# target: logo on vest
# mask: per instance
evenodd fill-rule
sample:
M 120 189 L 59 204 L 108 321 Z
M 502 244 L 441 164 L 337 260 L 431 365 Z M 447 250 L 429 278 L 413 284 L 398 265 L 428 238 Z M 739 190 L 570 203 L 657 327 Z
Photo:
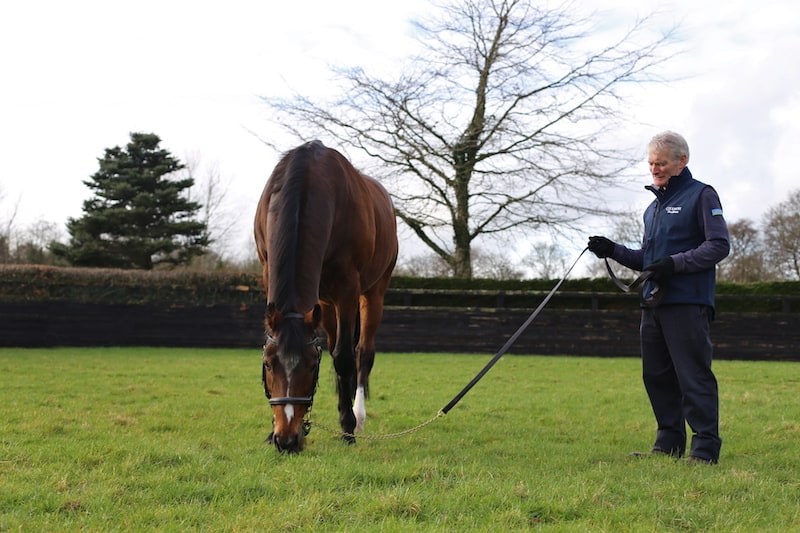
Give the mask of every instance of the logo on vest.
M 679 214 L 681 211 L 682 207 L 680 206 L 666 206 L 664 211 L 668 214 Z

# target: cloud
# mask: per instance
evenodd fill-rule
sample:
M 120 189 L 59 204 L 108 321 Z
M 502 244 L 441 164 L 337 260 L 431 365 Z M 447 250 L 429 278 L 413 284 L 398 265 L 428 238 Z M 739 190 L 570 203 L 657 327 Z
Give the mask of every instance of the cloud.
M 72 2 L 33 0 L 7 3 L 0 9 L 0 142 L 4 159 L 0 171 L 0 192 L 7 193 L 0 209 L 1 221 L 10 203 L 20 200 L 20 224 L 40 219 L 63 223 L 68 216 L 78 216 L 89 192 L 81 182 L 95 172 L 104 148 L 127 143 L 129 131 L 155 132 L 166 148 L 182 159 L 187 152 L 198 152 L 230 179 L 246 249 L 256 199 L 278 157 L 248 131 L 267 136 L 276 135 L 258 95 L 284 94 L 288 86 L 310 94 L 325 94 L 328 65 L 357 65 L 389 72 L 414 51 L 409 17 L 433 12 L 424 0 L 380 4 L 366 0 L 290 2 L 243 0 L 216 2 L 76 0 Z M 794 65 L 800 54 L 800 21 L 795 4 L 784 0 L 763 0 L 756 5 L 743 0 L 709 1 L 604 0 L 596 5 L 608 15 L 602 27 L 631 24 L 633 17 L 660 8 L 657 28 L 679 23 L 686 53 L 669 64 L 675 81 L 661 85 L 649 85 L 631 93 L 630 108 L 638 124 L 610 133 L 608 142 L 644 147 L 650 135 L 664 128 L 683 132 L 691 144 L 693 173 L 719 190 L 729 221 L 747 217 L 756 220 L 766 208 L 784 199 L 796 186 L 794 155 L 800 143 L 800 72 Z M 624 192 L 631 205 L 650 201 L 644 191 Z M 644 183 L 649 179 L 644 161 L 639 171 Z

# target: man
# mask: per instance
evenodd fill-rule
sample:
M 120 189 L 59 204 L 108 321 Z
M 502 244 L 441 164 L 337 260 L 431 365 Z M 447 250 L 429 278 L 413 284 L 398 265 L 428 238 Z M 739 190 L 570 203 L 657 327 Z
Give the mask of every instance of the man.
M 648 161 L 653 184 L 646 186 L 657 198 L 644 211 L 644 233 L 641 250 L 631 249 L 600 236 L 589 237 L 588 249 L 600 258 L 609 257 L 630 269 L 652 272 L 652 277 L 643 284 L 643 296 L 659 296 L 649 303 L 643 298 L 640 332 L 643 380 L 657 423 L 657 433 L 652 450 L 646 453 L 634 452 L 636 456 L 660 454 L 682 457 L 686 451 L 686 423 L 693 432 L 687 462 L 717 464 L 720 452 L 718 386 L 712 370 L 712 343 L 710 337 L 710 323 L 714 317 L 716 266 L 730 252 L 729 235 L 718 195 L 712 187 L 694 179 L 687 166 L 689 155 L 688 144 L 680 134 L 667 131 L 654 136 L 648 144 Z

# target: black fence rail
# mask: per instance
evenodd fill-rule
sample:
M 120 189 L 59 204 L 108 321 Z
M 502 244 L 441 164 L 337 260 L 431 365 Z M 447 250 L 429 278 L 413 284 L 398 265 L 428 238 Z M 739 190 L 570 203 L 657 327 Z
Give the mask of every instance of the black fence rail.
M 203 306 L 174 304 L 103 304 L 46 301 L 42 302 L 0 302 L 0 346 L 32 347 L 53 346 L 140 346 L 237 347 L 259 349 L 263 341 L 263 305 L 227 303 Z M 377 341 L 379 352 L 441 352 L 494 354 L 521 325 L 544 296 L 530 293 L 511 294 L 489 291 L 485 294 L 468 294 L 475 304 L 443 308 L 441 291 L 419 291 L 400 290 L 387 295 L 387 305 Z M 627 295 L 576 293 L 557 294 L 512 347 L 509 353 L 623 357 L 639 356 L 638 326 L 639 312 L 636 296 Z M 783 360 L 800 360 L 800 304 L 797 297 L 765 297 L 758 305 L 770 310 L 759 312 L 724 311 L 725 307 L 736 308 L 735 299 L 755 297 L 721 296 L 712 332 L 716 359 Z M 432 294 L 437 305 L 423 305 Z

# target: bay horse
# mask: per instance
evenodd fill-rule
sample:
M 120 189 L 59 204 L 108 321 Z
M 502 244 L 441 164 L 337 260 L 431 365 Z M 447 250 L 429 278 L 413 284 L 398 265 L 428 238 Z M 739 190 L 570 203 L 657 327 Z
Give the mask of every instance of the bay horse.
M 321 326 L 324 330 L 335 371 L 339 418 L 343 441 L 355 444 L 354 433 L 363 429 L 366 414 L 365 400 L 369 392 L 369 376 L 375 360 L 375 338 L 383 313 L 383 300 L 397 259 L 398 247 L 396 221 L 392 201 L 382 184 L 358 171 L 341 153 L 315 140 L 301 145 L 283 154 L 267 181 L 257 207 L 254 224 L 254 236 L 266 292 L 265 343 L 263 352 L 262 379 L 273 414 L 271 441 L 279 451 L 298 452 L 304 448 L 304 437 L 308 430 L 306 416 L 311 408 L 318 380 L 321 346 L 316 334 Z

